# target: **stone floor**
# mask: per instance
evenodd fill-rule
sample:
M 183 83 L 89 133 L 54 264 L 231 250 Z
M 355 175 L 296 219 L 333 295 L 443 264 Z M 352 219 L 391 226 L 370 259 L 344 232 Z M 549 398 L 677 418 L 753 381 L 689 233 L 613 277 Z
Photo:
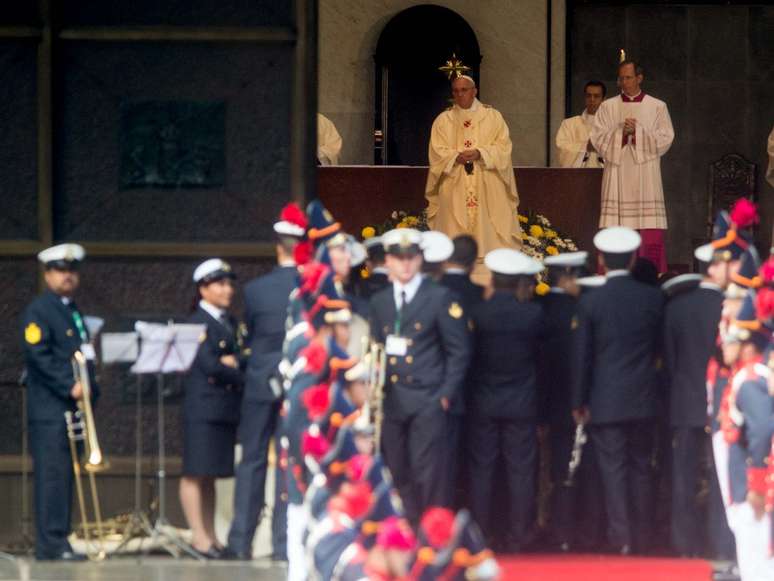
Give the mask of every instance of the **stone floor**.
M 170 557 L 121 557 L 98 563 L 73 563 L 37 562 L 28 558 L 4 559 L 0 560 L 0 580 L 37 581 L 96 581 L 100 580 L 121 581 L 280 581 L 285 579 L 286 567 L 266 559 L 255 560 L 248 563 L 225 562 L 225 561 L 199 563 L 189 559 L 174 559 Z

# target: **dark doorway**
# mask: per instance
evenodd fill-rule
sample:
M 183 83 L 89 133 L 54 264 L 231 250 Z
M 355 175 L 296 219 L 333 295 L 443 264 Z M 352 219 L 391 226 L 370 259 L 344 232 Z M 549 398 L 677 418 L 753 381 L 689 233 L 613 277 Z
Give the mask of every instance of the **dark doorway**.
M 449 105 L 450 94 L 448 77 L 438 69 L 454 56 L 471 68 L 467 73 L 479 83 L 481 55 L 475 33 L 470 26 L 460 15 L 446 8 L 433 5 L 421 5 L 404 10 L 390 20 L 380 35 L 375 56 L 376 67 L 375 112 L 375 163 L 387 165 L 426 165 L 428 145 L 432 123 L 435 117 Z

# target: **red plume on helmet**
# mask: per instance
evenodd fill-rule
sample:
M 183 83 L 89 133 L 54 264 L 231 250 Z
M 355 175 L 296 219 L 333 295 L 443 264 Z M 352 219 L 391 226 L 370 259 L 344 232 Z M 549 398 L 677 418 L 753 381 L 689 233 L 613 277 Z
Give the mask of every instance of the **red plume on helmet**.
M 763 282 L 762 287 L 756 293 L 755 302 L 756 312 L 758 319 L 764 322 L 768 321 L 774 317 L 774 257 L 770 257 L 762 266 L 760 270 L 760 276 Z
M 328 409 L 330 402 L 330 389 L 328 384 L 319 384 L 305 390 L 301 397 L 301 399 L 307 411 L 307 414 L 310 420 L 315 421 L 323 417 Z
M 429 543 L 436 549 L 444 548 L 452 538 L 455 517 L 453 512 L 449 509 L 438 507 L 432 507 L 427 509 L 422 517 L 420 524 L 420 529 Z
M 295 245 L 293 253 L 294 253 L 294 260 L 297 266 L 301 266 L 305 265 L 311 261 L 314 251 L 313 244 L 308 240 L 302 240 Z
M 322 282 L 325 277 L 330 271 L 330 267 L 318 262 L 310 262 L 304 266 L 301 278 L 301 282 L 299 289 L 301 295 L 315 294 L 319 289 Z
M 299 357 L 304 357 L 306 360 L 305 372 L 319 375 L 322 371 L 328 358 L 328 352 L 324 346 L 317 342 L 312 342 L 299 353 Z
M 746 198 L 740 198 L 734 205 L 730 213 L 731 220 L 737 228 L 748 228 L 758 223 L 759 219 L 757 208 L 758 206 Z
M 282 210 L 280 214 L 280 220 L 288 222 L 300 227 L 306 230 L 308 225 L 308 220 L 306 215 L 295 202 L 289 202 Z
M 310 455 L 319 460 L 321 458 L 330 450 L 330 444 L 324 436 L 317 431 L 311 434 L 308 430 L 303 433 L 302 439 L 301 450 L 304 455 Z

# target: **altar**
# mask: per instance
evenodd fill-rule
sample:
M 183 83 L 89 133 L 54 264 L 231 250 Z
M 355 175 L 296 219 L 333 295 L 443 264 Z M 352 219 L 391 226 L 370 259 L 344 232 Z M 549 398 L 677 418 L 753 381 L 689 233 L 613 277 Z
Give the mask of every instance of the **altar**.
M 347 231 L 359 237 L 361 227 L 384 222 L 395 211 L 419 212 L 426 206 L 424 192 L 428 169 L 424 166 L 330 166 L 318 168 L 318 193 L 321 200 Z M 533 212 L 542 214 L 565 235 L 574 239 L 580 249 L 591 250 L 593 237 L 598 230 L 602 169 L 518 167 L 514 169 L 520 200 L 519 213 Z

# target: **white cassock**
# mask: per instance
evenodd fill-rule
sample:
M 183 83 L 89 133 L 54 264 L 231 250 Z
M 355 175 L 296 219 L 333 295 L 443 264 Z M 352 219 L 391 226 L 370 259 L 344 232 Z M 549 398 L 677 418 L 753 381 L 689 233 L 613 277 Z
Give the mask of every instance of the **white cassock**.
M 521 246 L 520 228 L 517 216 L 518 197 L 511 156 L 512 146 L 507 125 L 499 111 L 476 100 L 468 110 L 455 106 L 440 114 L 433 123 L 429 148 L 429 169 L 425 192 L 428 202 L 427 215 L 430 228 L 444 233 L 451 238 L 463 234 L 469 234 L 477 240 L 479 259 L 491 250 L 503 247 L 517 248 Z M 460 152 L 477 148 L 481 157 L 473 163 L 472 172 L 468 173 L 463 165 L 454 162 Z
M 604 160 L 600 228 L 618 225 L 640 230 L 647 229 L 667 229 L 667 222 L 660 166 L 660 158 L 669 150 L 674 138 L 674 131 L 666 104 L 659 99 L 640 93 L 632 102 L 624 102 L 625 96 L 620 95 L 604 101 L 595 115 L 595 121 L 591 134 L 592 144 Z M 624 141 L 623 128 L 625 118 L 635 118 L 637 122 L 635 134 Z
M 773 128 L 768 138 L 767 150 L 769 159 L 768 170 L 767 168 L 766 178 L 769 183 L 774 187 L 774 128 Z
M 317 132 L 318 148 L 317 157 L 320 164 L 324 166 L 333 165 L 337 165 L 342 147 L 342 139 L 335 126 L 332 121 L 318 112 L 317 117 Z
M 596 151 L 587 152 L 587 145 L 594 122 L 594 115 L 590 115 L 584 110 L 583 114 L 563 120 L 556 135 L 556 143 L 559 166 L 566 168 L 599 168 L 603 166 Z

